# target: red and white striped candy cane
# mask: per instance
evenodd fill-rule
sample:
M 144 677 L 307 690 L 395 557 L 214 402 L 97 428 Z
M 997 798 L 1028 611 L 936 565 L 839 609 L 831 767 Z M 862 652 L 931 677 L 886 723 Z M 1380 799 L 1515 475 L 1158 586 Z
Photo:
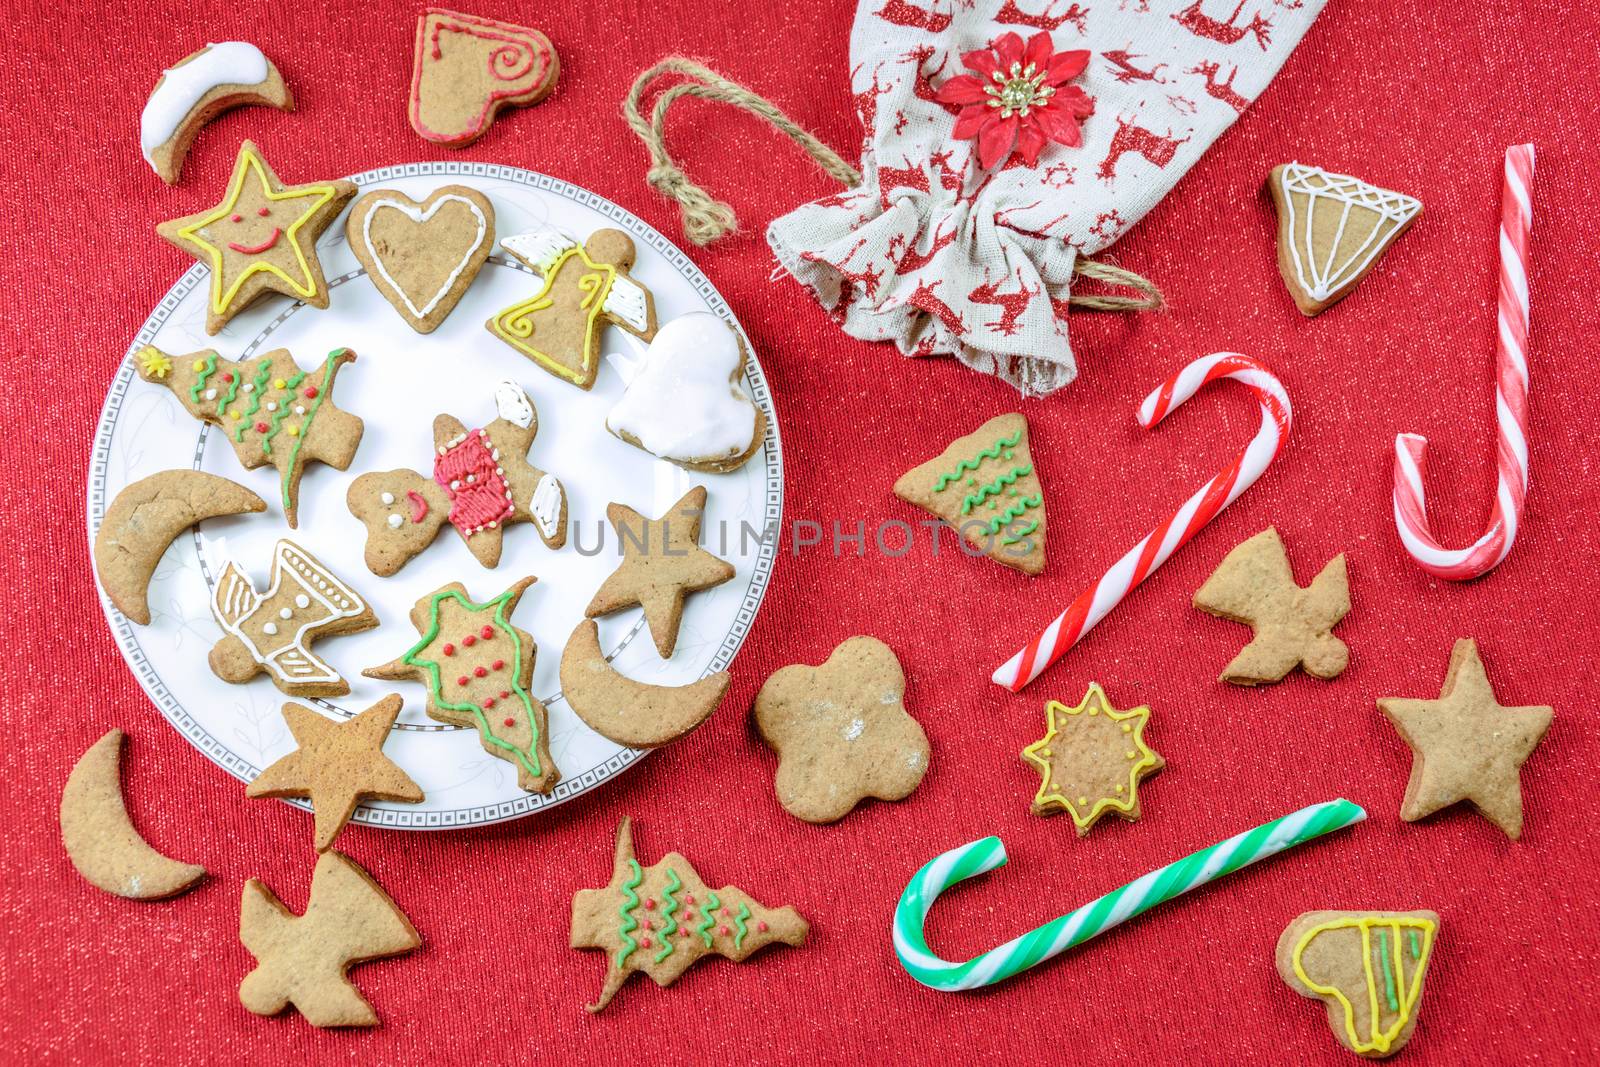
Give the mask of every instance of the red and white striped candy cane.
M 1449 580 L 1465 580 L 1483 575 L 1503 560 L 1512 548 L 1524 506 L 1529 479 L 1527 346 L 1529 317 L 1528 267 L 1532 216 L 1531 196 L 1535 148 L 1529 143 L 1506 149 L 1501 213 L 1496 400 L 1498 430 L 1497 491 L 1488 527 L 1476 542 L 1462 549 L 1445 549 L 1432 534 L 1428 521 L 1423 480 L 1427 442 L 1421 434 L 1403 433 L 1396 436 L 1393 499 L 1394 518 L 1403 546 L 1417 564 L 1431 574 Z
M 1261 425 L 1253 439 L 1227 466 L 1111 567 L 1097 582 L 1081 594 L 1035 638 L 994 672 L 993 681 L 1017 693 L 1059 658 L 1112 610 L 1121 600 L 1253 483 L 1280 451 L 1291 427 L 1292 415 L 1290 400 L 1280 381 L 1255 359 L 1236 353 L 1219 353 L 1196 359 L 1148 395 L 1141 404 L 1137 417 L 1141 427 L 1151 428 L 1196 393 L 1205 383 L 1228 377 L 1249 387 L 1262 407 Z

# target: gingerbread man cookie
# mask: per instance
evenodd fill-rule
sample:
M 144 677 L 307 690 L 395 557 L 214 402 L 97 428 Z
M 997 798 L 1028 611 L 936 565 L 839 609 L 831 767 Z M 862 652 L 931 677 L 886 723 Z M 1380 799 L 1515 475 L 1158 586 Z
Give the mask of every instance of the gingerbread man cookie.
M 1023 759 L 1041 771 L 1042 781 L 1031 808 L 1035 815 L 1070 814 L 1079 837 L 1085 836 L 1102 816 L 1114 812 L 1127 821 L 1136 821 L 1141 814 L 1138 790 L 1142 780 L 1164 768 L 1164 760 L 1143 740 L 1151 710 L 1144 706 L 1128 710 L 1114 709 L 1099 684 L 1092 682 L 1082 702 L 1072 709 L 1054 700 L 1047 705 L 1047 731 L 1045 737 L 1023 749 Z
M 320 639 L 367 630 L 379 625 L 375 614 L 363 599 L 315 558 L 290 541 L 280 540 L 273 551 L 270 586 L 260 594 L 231 559 L 217 580 L 211 604 L 213 615 L 226 634 L 212 649 L 208 659 L 213 672 L 227 683 L 244 684 L 264 672 L 284 694 L 302 697 L 324 697 L 348 694 L 350 685 L 335 670 L 311 651 L 311 644 Z
M 486 324 L 489 331 L 551 373 L 585 390 L 591 389 L 599 370 L 599 343 L 604 324 L 611 323 L 649 342 L 657 332 L 652 293 L 628 275 L 637 254 L 631 237 L 617 229 L 596 230 L 583 245 L 556 229 L 544 228 L 502 239 L 501 248 L 544 278 L 544 286 L 531 297 L 499 312 Z
M 273 466 L 280 474 L 282 504 L 289 527 L 297 527 L 298 487 L 306 466 L 316 460 L 340 470 L 347 469 L 362 438 L 364 424 L 360 418 L 337 408 L 331 396 L 338 369 L 357 358 L 349 348 L 333 349 L 317 371 L 302 372 L 286 348 L 241 361 L 227 360 L 212 349 L 175 357 L 148 345 L 136 355 L 136 370 L 144 380 L 169 388 L 193 417 L 221 428 L 244 469 Z
M 415 680 L 428 687 L 427 713 L 440 722 L 477 730 L 485 752 L 515 764 L 519 786 L 528 792 L 548 794 L 561 779 L 550 753 L 547 709 L 530 691 L 536 652 L 533 636 L 508 622 L 524 592 L 537 579 L 525 577 L 497 596 L 483 603 L 471 601 L 463 584 L 455 582 L 419 599 L 410 615 L 422 637 L 397 660 L 362 672 L 370 678 Z
M 358 188 L 344 179 L 288 187 L 282 183 L 250 140 L 242 143 L 231 180 L 223 200 L 214 208 L 159 224 L 157 233 L 211 269 L 206 332 L 216 335 L 230 319 L 268 292 L 277 292 L 321 309 L 329 307 L 329 292 L 315 246 L 319 236 L 333 222 Z
M 526 457 L 539 428 L 531 398 L 516 383 L 506 381 L 495 388 L 498 417 L 481 429 L 469 430 L 453 416 L 443 413 L 434 420 L 434 458 L 432 479 L 408 468 L 365 474 L 355 480 L 347 494 L 347 507 L 368 529 L 365 563 L 378 576 L 392 575 L 432 543 L 446 523 L 454 527 L 476 559 L 486 568 L 498 565 L 506 526 L 531 522 L 546 545 L 556 550 L 566 543 L 567 501 L 561 481 L 530 464 Z

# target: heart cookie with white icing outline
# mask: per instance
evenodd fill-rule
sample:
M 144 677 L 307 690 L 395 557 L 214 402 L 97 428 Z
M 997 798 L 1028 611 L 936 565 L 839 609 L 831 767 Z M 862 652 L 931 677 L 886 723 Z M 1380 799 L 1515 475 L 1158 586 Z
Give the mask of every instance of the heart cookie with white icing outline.
M 463 185 L 444 185 L 419 202 L 395 190 L 379 190 L 363 195 L 352 208 L 345 227 L 350 247 L 379 291 L 414 330 L 424 334 L 432 332 L 455 308 L 487 259 L 494 245 L 494 207 L 482 193 Z

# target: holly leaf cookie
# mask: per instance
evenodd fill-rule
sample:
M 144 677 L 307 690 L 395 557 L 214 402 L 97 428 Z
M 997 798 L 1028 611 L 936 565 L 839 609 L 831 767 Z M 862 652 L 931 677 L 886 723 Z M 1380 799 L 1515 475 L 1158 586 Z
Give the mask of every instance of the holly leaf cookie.
M 1218 680 L 1246 686 L 1279 681 L 1297 666 L 1318 679 L 1336 678 L 1349 663 L 1349 648 L 1329 631 L 1349 612 L 1351 606 L 1345 556 L 1341 554 L 1330 561 L 1305 589 L 1296 584 L 1283 542 L 1272 526 L 1234 547 L 1193 597 L 1193 606 L 1212 615 L 1252 626 L 1256 636 L 1226 667 Z
M 239 993 L 242 1004 L 254 1014 L 271 1017 L 293 1004 L 311 1025 L 321 1028 L 378 1025 L 377 1013 L 346 974 L 354 964 L 408 953 L 421 945 L 420 936 L 405 915 L 365 870 L 337 851 L 321 853 L 314 868 L 308 905 L 303 915 L 296 916 L 258 878 L 245 882 L 241 902 L 240 939 L 258 964 L 241 982 Z
M 780 759 L 774 786 L 781 806 L 798 818 L 811 823 L 831 823 L 845 816 L 867 797 L 896 802 L 912 794 L 927 772 L 931 750 L 926 734 L 904 706 L 905 675 L 891 648 L 875 638 L 857 635 L 838 645 L 822 666 L 790 665 L 771 674 L 757 695 L 753 711 L 760 734 Z
M 976 548 L 998 562 L 1033 576 L 1044 570 L 1046 519 L 1041 485 L 1029 452 L 1027 422 L 1019 412 L 993 418 L 975 431 L 952 442 L 942 454 L 908 471 L 894 485 L 894 495 L 945 520 Z
M 1278 261 L 1280 273 L 1299 310 L 1306 316 L 1314 316 L 1348 295 L 1366 274 L 1372 270 L 1388 247 L 1422 214 L 1422 204 L 1418 199 L 1370 184 L 1352 176 L 1337 174 L 1297 162 L 1272 168 L 1267 183 L 1279 218 Z
M 1520 769 L 1546 734 L 1554 715 L 1550 706 L 1499 706 L 1473 639 L 1459 639 L 1454 646 L 1439 699 L 1381 698 L 1377 705 L 1413 752 L 1413 762 L 1400 813 L 1403 820 L 1411 823 L 1458 802 L 1469 801 L 1512 840 L 1520 839 L 1523 823 Z
M 735 886 L 711 889 L 682 855 L 672 851 L 650 867 L 641 866 L 634 853 L 630 819 L 624 816 L 619 825 L 613 872 L 606 888 L 579 890 L 573 900 L 571 947 L 605 950 L 607 961 L 605 980 L 598 1002 L 587 1007 L 590 1012 L 602 1011 L 633 972 L 643 972 L 665 988 L 699 960 L 715 954 L 739 962 L 775 941 L 794 946 L 803 945 L 810 927 L 793 907 L 767 908 Z
M 1082 702 L 1071 708 L 1053 700 L 1046 706 L 1047 730 L 1045 737 L 1023 749 L 1022 758 L 1041 772 L 1041 784 L 1031 807 L 1035 815 L 1070 814 L 1079 837 L 1083 837 L 1105 814 L 1114 813 L 1131 822 L 1141 816 L 1139 784 L 1165 767 L 1164 759 L 1143 740 L 1151 712 L 1147 705 L 1125 710 L 1114 709 L 1100 685 L 1092 682 Z
M 379 291 L 413 329 L 422 334 L 430 333 L 447 317 L 466 292 L 490 254 L 494 241 L 494 209 L 488 198 L 473 188 L 446 184 L 419 202 L 395 190 L 380 190 L 365 194 L 355 202 L 345 226 L 349 245 Z
M 247 797 L 309 797 L 315 811 L 314 846 L 319 853 L 327 850 L 363 800 L 370 799 L 419 803 L 425 794 L 405 772 L 381 751 L 402 707 L 402 698 L 393 694 L 346 721 L 336 721 L 295 703 L 285 704 L 281 712 L 299 747 L 270 765 L 246 787 Z
M 519 787 L 531 793 L 549 794 L 561 777 L 549 752 L 548 710 L 530 691 L 537 647 L 531 635 L 508 622 L 525 590 L 537 580 L 531 576 L 520 579 L 508 589 L 484 603 L 473 602 L 462 583 L 451 583 L 418 600 L 410 616 L 422 637 L 397 660 L 362 672 L 370 678 L 414 680 L 428 687 L 427 714 L 440 722 L 477 730 L 485 752 L 515 765 Z
M 318 238 L 358 190 L 353 183 L 342 179 L 287 187 L 281 182 L 251 140 L 242 142 L 229 186 L 221 202 L 212 209 L 158 224 L 158 234 L 208 267 L 211 273 L 206 332 L 216 335 L 228 321 L 264 294 L 277 292 L 321 309 L 329 307 L 329 292 L 315 246 Z
M 534 105 L 553 92 L 559 73 L 559 57 L 545 34 L 519 25 L 432 7 L 419 18 L 415 42 L 414 67 L 408 109 L 412 128 L 425 139 L 453 147 L 465 147 L 486 133 L 501 107 Z
M 393 574 L 434 541 L 446 522 L 454 528 L 483 567 L 496 567 L 502 553 L 504 528 L 518 523 L 531 522 L 546 545 L 556 550 L 566 543 L 568 502 L 562 482 L 528 462 L 527 454 L 538 432 L 537 414 L 530 398 L 515 382 L 505 381 L 496 386 L 494 395 L 498 416 L 485 427 L 471 430 L 450 414 L 439 414 L 433 425 L 434 460 L 431 478 L 406 468 L 358 476 L 347 493 L 347 507 L 367 527 L 366 564 L 379 577 Z
M 614 502 L 608 505 L 607 517 L 616 532 L 623 559 L 616 570 L 601 584 L 584 613 L 589 619 L 604 616 L 635 606 L 641 607 L 657 650 L 664 659 L 670 657 L 675 647 L 687 595 L 722 584 L 735 576 L 735 567 L 699 547 L 699 533 L 708 493 L 703 486 L 694 486 L 660 518 L 651 521 L 629 507 Z
M 1410 1040 L 1417 1023 L 1427 971 L 1441 920 L 1433 911 L 1400 912 L 1318 911 L 1303 914 L 1290 923 L 1279 939 L 1276 952 L 1277 969 L 1284 982 L 1299 995 L 1324 1001 L 1330 1027 L 1343 1047 L 1366 1058 L 1383 1058 L 1398 1052 Z
M 285 348 L 240 361 L 228 360 L 211 349 L 175 357 L 148 345 L 137 353 L 135 368 L 143 380 L 169 388 L 192 417 L 220 428 L 245 470 L 272 465 L 280 474 L 281 500 L 289 527 L 298 526 L 298 487 L 307 465 L 319 461 L 340 470 L 348 469 L 365 428 L 361 418 L 337 408 L 331 395 L 339 368 L 357 358 L 347 347 L 330 351 L 319 370 L 302 371 Z
M 367 630 L 379 625 L 375 613 L 355 591 L 306 551 L 288 540 L 280 540 L 274 548 L 268 589 L 260 593 L 232 559 L 227 562 L 215 585 L 211 606 L 213 615 L 225 634 L 210 651 L 209 664 L 219 679 L 241 685 L 264 673 L 285 694 L 302 697 L 327 697 L 348 694 L 349 686 L 333 667 L 310 651 L 316 640 Z
M 591 389 L 598 374 L 600 336 L 609 322 L 647 341 L 655 337 L 656 323 L 652 293 L 629 276 L 637 253 L 633 242 L 625 232 L 608 228 L 595 231 L 583 244 L 553 228 L 542 228 L 502 239 L 501 248 L 544 279 L 544 285 L 532 296 L 499 312 L 485 324 L 490 332 L 547 371 L 584 390 Z

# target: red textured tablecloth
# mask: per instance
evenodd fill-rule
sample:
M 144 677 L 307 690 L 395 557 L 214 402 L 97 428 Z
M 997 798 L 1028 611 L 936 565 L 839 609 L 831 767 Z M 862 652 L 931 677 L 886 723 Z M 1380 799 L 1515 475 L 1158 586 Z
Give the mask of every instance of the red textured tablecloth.
M 475 4 L 474 10 L 546 27 L 563 56 L 560 89 L 461 154 L 424 144 L 405 123 L 413 4 L 230 5 L 194 3 L 73 5 L 13 23 L 3 116 L 6 432 L 3 486 L 12 534 L 3 572 L 5 881 L 0 903 L 0 1058 L 10 1062 L 760 1062 L 801 1059 L 920 1063 L 973 1050 L 1020 1063 L 1347 1061 L 1316 1005 L 1283 987 L 1271 962 L 1277 934 L 1300 911 L 1323 907 L 1435 908 L 1444 922 L 1410 1062 L 1572 1062 L 1597 1053 L 1595 807 L 1596 504 L 1595 95 L 1600 23 L 1588 3 L 1330 4 L 1263 98 L 1113 253 L 1164 288 L 1171 310 L 1138 318 L 1079 315 L 1073 329 L 1083 377 L 1056 397 L 1024 403 L 1049 504 L 1050 569 L 1032 581 L 979 558 L 783 556 L 721 712 L 697 733 L 580 800 L 512 824 L 449 834 L 349 829 L 339 845 L 378 877 L 424 936 L 420 952 L 355 972 L 384 1021 L 376 1032 L 317 1032 L 296 1015 L 260 1020 L 239 1006 L 236 987 L 253 962 L 237 938 L 240 882 L 258 875 L 300 910 L 314 859 L 303 812 L 255 801 L 162 721 L 122 662 L 96 602 L 82 518 L 86 463 L 105 388 L 142 318 L 190 261 L 153 235 L 153 223 L 215 202 L 241 136 L 255 137 L 291 181 L 416 159 L 469 158 L 519 164 L 592 188 L 677 236 L 676 210 L 643 184 L 644 156 L 617 111 L 631 76 L 668 50 L 708 57 L 852 157 L 860 136 L 847 81 L 850 3 Z M 888 493 L 897 474 L 1018 398 L 995 379 L 846 339 L 793 281 L 771 281 L 764 220 L 831 187 L 789 144 L 745 116 L 689 103 L 672 135 L 689 171 L 739 208 L 746 232 L 693 255 L 743 319 L 771 380 L 786 447 L 786 520 L 919 519 Z M 896 964 L 887 936 L 893 906 L 910 873 L 935 853 L 992 832 L 1007 841 L 1011 867 L 947 894 L 929 921 L 931 944 L 952 959 L 978 952 L 1181 854 L 1307 803 L 1342 795 L 1368 807 L 1369 822 L 1210 887 L 990 992 L 952 997 L 919 987 Z M 932 772 L 906 803 L 868 804 L 830 828 L 798 823 L 773 798 L 774 760 L 752 731 L 747 708 L 768 672 L 873 633 L 901 654 L 912 708 L 934 742 Z M 1390 519 L 1391 438 L 1402 429 L 1431 437 L 1436 527 L 1454 544 L 1476 535 L 1491 497 L 1494 236 L 1503 146 L 1538 144 L 1532 290 L 1532 491 L 1516 550 L 1489 578 L 1463 586 L 1429 580 L 1402 555 Z M 1132 419 L 1142 393 L 1189 358 L 1223 348 L 1260 355 L 1283 375 L 1298 416 L 1288 448 L 1262 480 L 1023 697 L 988 682 L 993 667 L 1251 434 L 1257 414 L 1244 391 L 1214 387 L 1151 434 Z M 699 965 L 667 991 L 637 977 L 600 1018 L 581 1011 L 601 986 L 602 957 L 567 948 L 571 893 L 606 882 L 617 818 L 627 812 L 646 861 L 678 848 L 711 880 L 799 906 L 814 924 L 807 947 Z M 1466 809 L 1405 825 L 1397 814 L 1411 755 L 1373 706 L 1376 696 L 1436 696 L 1453 638 L 1476 636 L 1503 704 L 1554 704 L 1555 724 L 1523 774 L 1527 832 L 1518 844 Z M 1248 631 L 1192 610 L 1189 597 L 1229 547 L 1275 522 L 1303 580 L 1337 551 L 1348 552 L 1355 607 L 1340 629 L 1354 656 L 1343 677 L 1239 691 L 1214 680 Z M 1427 213 L 1349 300 L 1313 321 L 1294 310 L 1273 263 L 1274 215 L 1259 189 L 1268 167 L 1296 157 L 1419 194 Z M 1016 755 L 1041 733 L 1046 698 L 1077 699 L 1094 678 L 1123 706 L 1148 701 L 1167 769 L 1143 789 L 1145 818 L 1075 838 L 1070 821 L 1027 814 L 1037 777 Z M 58 839 L 58 793 L 75 758 L 111 725 L 130 731 L 125 785 L 134 819 L 156 846 L 209 868 L 211 880 L 170 904 L 122 902 L 76 878 Z M 235 111 L 202 133 L 178 189 L 162 187 L 138 156 L 138 109 L 160 70 L 205 40 L 254 40 L 284 69 L 301 109 Z

